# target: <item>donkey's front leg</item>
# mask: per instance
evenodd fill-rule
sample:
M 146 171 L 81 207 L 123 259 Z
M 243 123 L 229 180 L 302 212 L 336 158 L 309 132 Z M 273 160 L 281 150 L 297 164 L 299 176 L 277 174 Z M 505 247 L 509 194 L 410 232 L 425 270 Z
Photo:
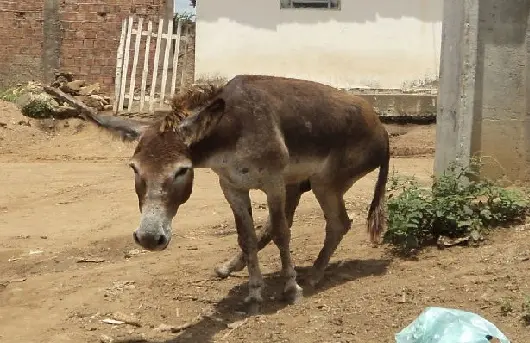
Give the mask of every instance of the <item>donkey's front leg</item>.
M 251 204 L 248 190 L 244 190 L 236 188 L 226 181 L 220 178 L 220 185 L 224 195 L 230 205 L 234 215 L 236 228 L 238 236 L 238 242 L 247 262 L 249 275 L 249 295 L 245 300 L 249 305 L 249 313 L 252 314 L 259 312 L 259 306 L 262 301 L 262 294 L 263 280 L 258 259 L 258 250 L 257 239 L 254 227 L 252 216 L 249 210 Z
M 293 303 L 297 301 L 302 295 L 302 288 L 296 283 L 296 273 L 292 260 L 290 250 L 290 243 L 291 233 L 286 216 L 285 210 L 286 198 L 286 190 L 283 179 L 279 178 L 269 184 L 264 190 L 267 195 L 267 201 L 269 212 L 269 220 L 271 227 L 273 241 L 279 249 L 282 267 L 282 273 L 286 280 L 284 291 L 284 296 L 287 301 Z
M 310 186 L 308 181 L 299 184 L 289 185 L 286 186 L 286 198 L 285 211 L 288 227 L 291 228 L 293 221 L 295 211 L 299 203 L 302 194 L 310 190 Z M 238 254 L 234 256 L 228 261 L 216 267 L 215 271 L 218 277 L 224 278 L 228 277 L 232 272 L 243 270 L 246 265 L 245 257 L 241 251 Z M 258 235 L 258 251 L 259 251 L 269 244 L 272 239 L 272 232 L 271 223 L 269 218 L 264 228 Z M 250 207 L 249 212 L 252 216 L 252 210 Z

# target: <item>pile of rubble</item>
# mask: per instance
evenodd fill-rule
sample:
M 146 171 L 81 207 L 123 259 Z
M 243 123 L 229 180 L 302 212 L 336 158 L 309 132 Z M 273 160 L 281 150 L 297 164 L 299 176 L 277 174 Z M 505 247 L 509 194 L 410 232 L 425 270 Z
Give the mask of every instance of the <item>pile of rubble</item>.
M 63 101 L 65 100 L 46 91 L 46 87 L 37 82 L 29 82 L 26 84 L 22 84 L 7 91 L 2 94 L 2 99 L 12 101 L 21 109 L 23 114 L 32 117 L 43 117 L 52 116 L 58 119 L 79 116 L 79 111 L 70 103 Z M 72 74 L 63 72 L 55 74 L 55 79 L 50 86 L 60 90 L 70 96 L 77 102 L 85 105 L 98 111 L 108 111 L 113 109 L 109 97 L 102 94 L 98 83 L 88 84 L 84 80 L 74 79 Z M 45 108 L 42 114 L 36 114 L 35 112 Z
M 110 103 L 110 97 L 102 95 L 101 96 L 99 83 L 90 84 L 86 84 L 85 80 L 73 79 L 73 75 L 70 73 L 56 73 L 55 80 L 50 86 L 58 88 L 62 91 L 73 96 L 77 100 L 83 103 L 87 106 L 97 109 L 98 111 L 111 110 L 112 106 Z

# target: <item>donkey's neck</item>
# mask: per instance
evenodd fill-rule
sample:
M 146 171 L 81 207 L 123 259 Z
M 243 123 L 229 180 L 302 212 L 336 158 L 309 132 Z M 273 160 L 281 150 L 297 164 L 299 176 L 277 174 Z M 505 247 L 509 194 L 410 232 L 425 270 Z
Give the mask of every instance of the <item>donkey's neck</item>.
M 226 168 L 230 162 L 234 160 L 237 148 L 237 143 L 240 137 L 241 132 L 235 128 L 234 121 L 227 121 L 221 120 L 220 124 L 206 137 L 194 144 L 189 148 L 189 152 L 194 168 Z
M 232 158 L 232 153 L 227 149 L 220 144 L 218 145 L 214 145 L 209 142 L 201 142 L 191 146 L 189 150 L 190 155 L 192 162 L 193 168 L 221 169 L 227 167 L 229 162 Z

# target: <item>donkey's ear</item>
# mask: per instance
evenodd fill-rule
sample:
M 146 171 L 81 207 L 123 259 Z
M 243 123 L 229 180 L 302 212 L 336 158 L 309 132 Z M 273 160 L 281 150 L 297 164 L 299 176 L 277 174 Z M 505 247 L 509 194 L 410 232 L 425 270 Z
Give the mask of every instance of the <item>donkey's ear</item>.
M 185 144 L 188 146 L 198 142 L 210 134 L 215 128 L 225 112 L 225 101 L 221 98 L 217 98 L 206 106 L 197 112 L 183 120 L 179 126 L 179 130 L 183 137 Z
M 145 122 L 138 121 L 130 119 L 126 119 L 114 116 L 108 115 L 104 115 L 86 114 L 85 117 L 89 120 L 94 123 L 99 127 L 114 135 L 118 135 L 122 140 L 127 141 L 133 141 L 138 139 L 148 127 L 149 123 Z

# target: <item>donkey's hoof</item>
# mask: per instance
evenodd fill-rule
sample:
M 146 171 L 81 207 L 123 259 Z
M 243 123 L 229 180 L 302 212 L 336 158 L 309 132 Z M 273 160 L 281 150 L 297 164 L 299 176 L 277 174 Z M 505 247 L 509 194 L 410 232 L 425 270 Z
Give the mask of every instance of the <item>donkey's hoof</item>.
M 258 315 L 260 313 L 262 300 L 261 299 L 257 299 L 249 296 L 250 297 L 246 297 L 244 301 L 246 305 L 247 309 L 247 314 L 250 316 Z
M 295 282 L 291 283 L 293 284 L 287 284 L 285 288 L 283 294 L 283 300 L 291 304 L 294 304 L 300 301 L 303 297 L 303 289 Z
M 224 279 L 230 276 L 231 272 L 227 265 L 225 263 L 214 268 L 214 270 L 216 274 L 219 278 Z
M 251 302 L 247 304 L 247 313 L 250 317 L 251 316 L 259 315 L 261 310 L 261 304 L 257 302 Z
M 316 288 L 323 278 L 324 274 L 324 272 L 322 271 L 312 269 L 305 281 L 305 282 L 308 286 L 314 289 L 315 288 Z

